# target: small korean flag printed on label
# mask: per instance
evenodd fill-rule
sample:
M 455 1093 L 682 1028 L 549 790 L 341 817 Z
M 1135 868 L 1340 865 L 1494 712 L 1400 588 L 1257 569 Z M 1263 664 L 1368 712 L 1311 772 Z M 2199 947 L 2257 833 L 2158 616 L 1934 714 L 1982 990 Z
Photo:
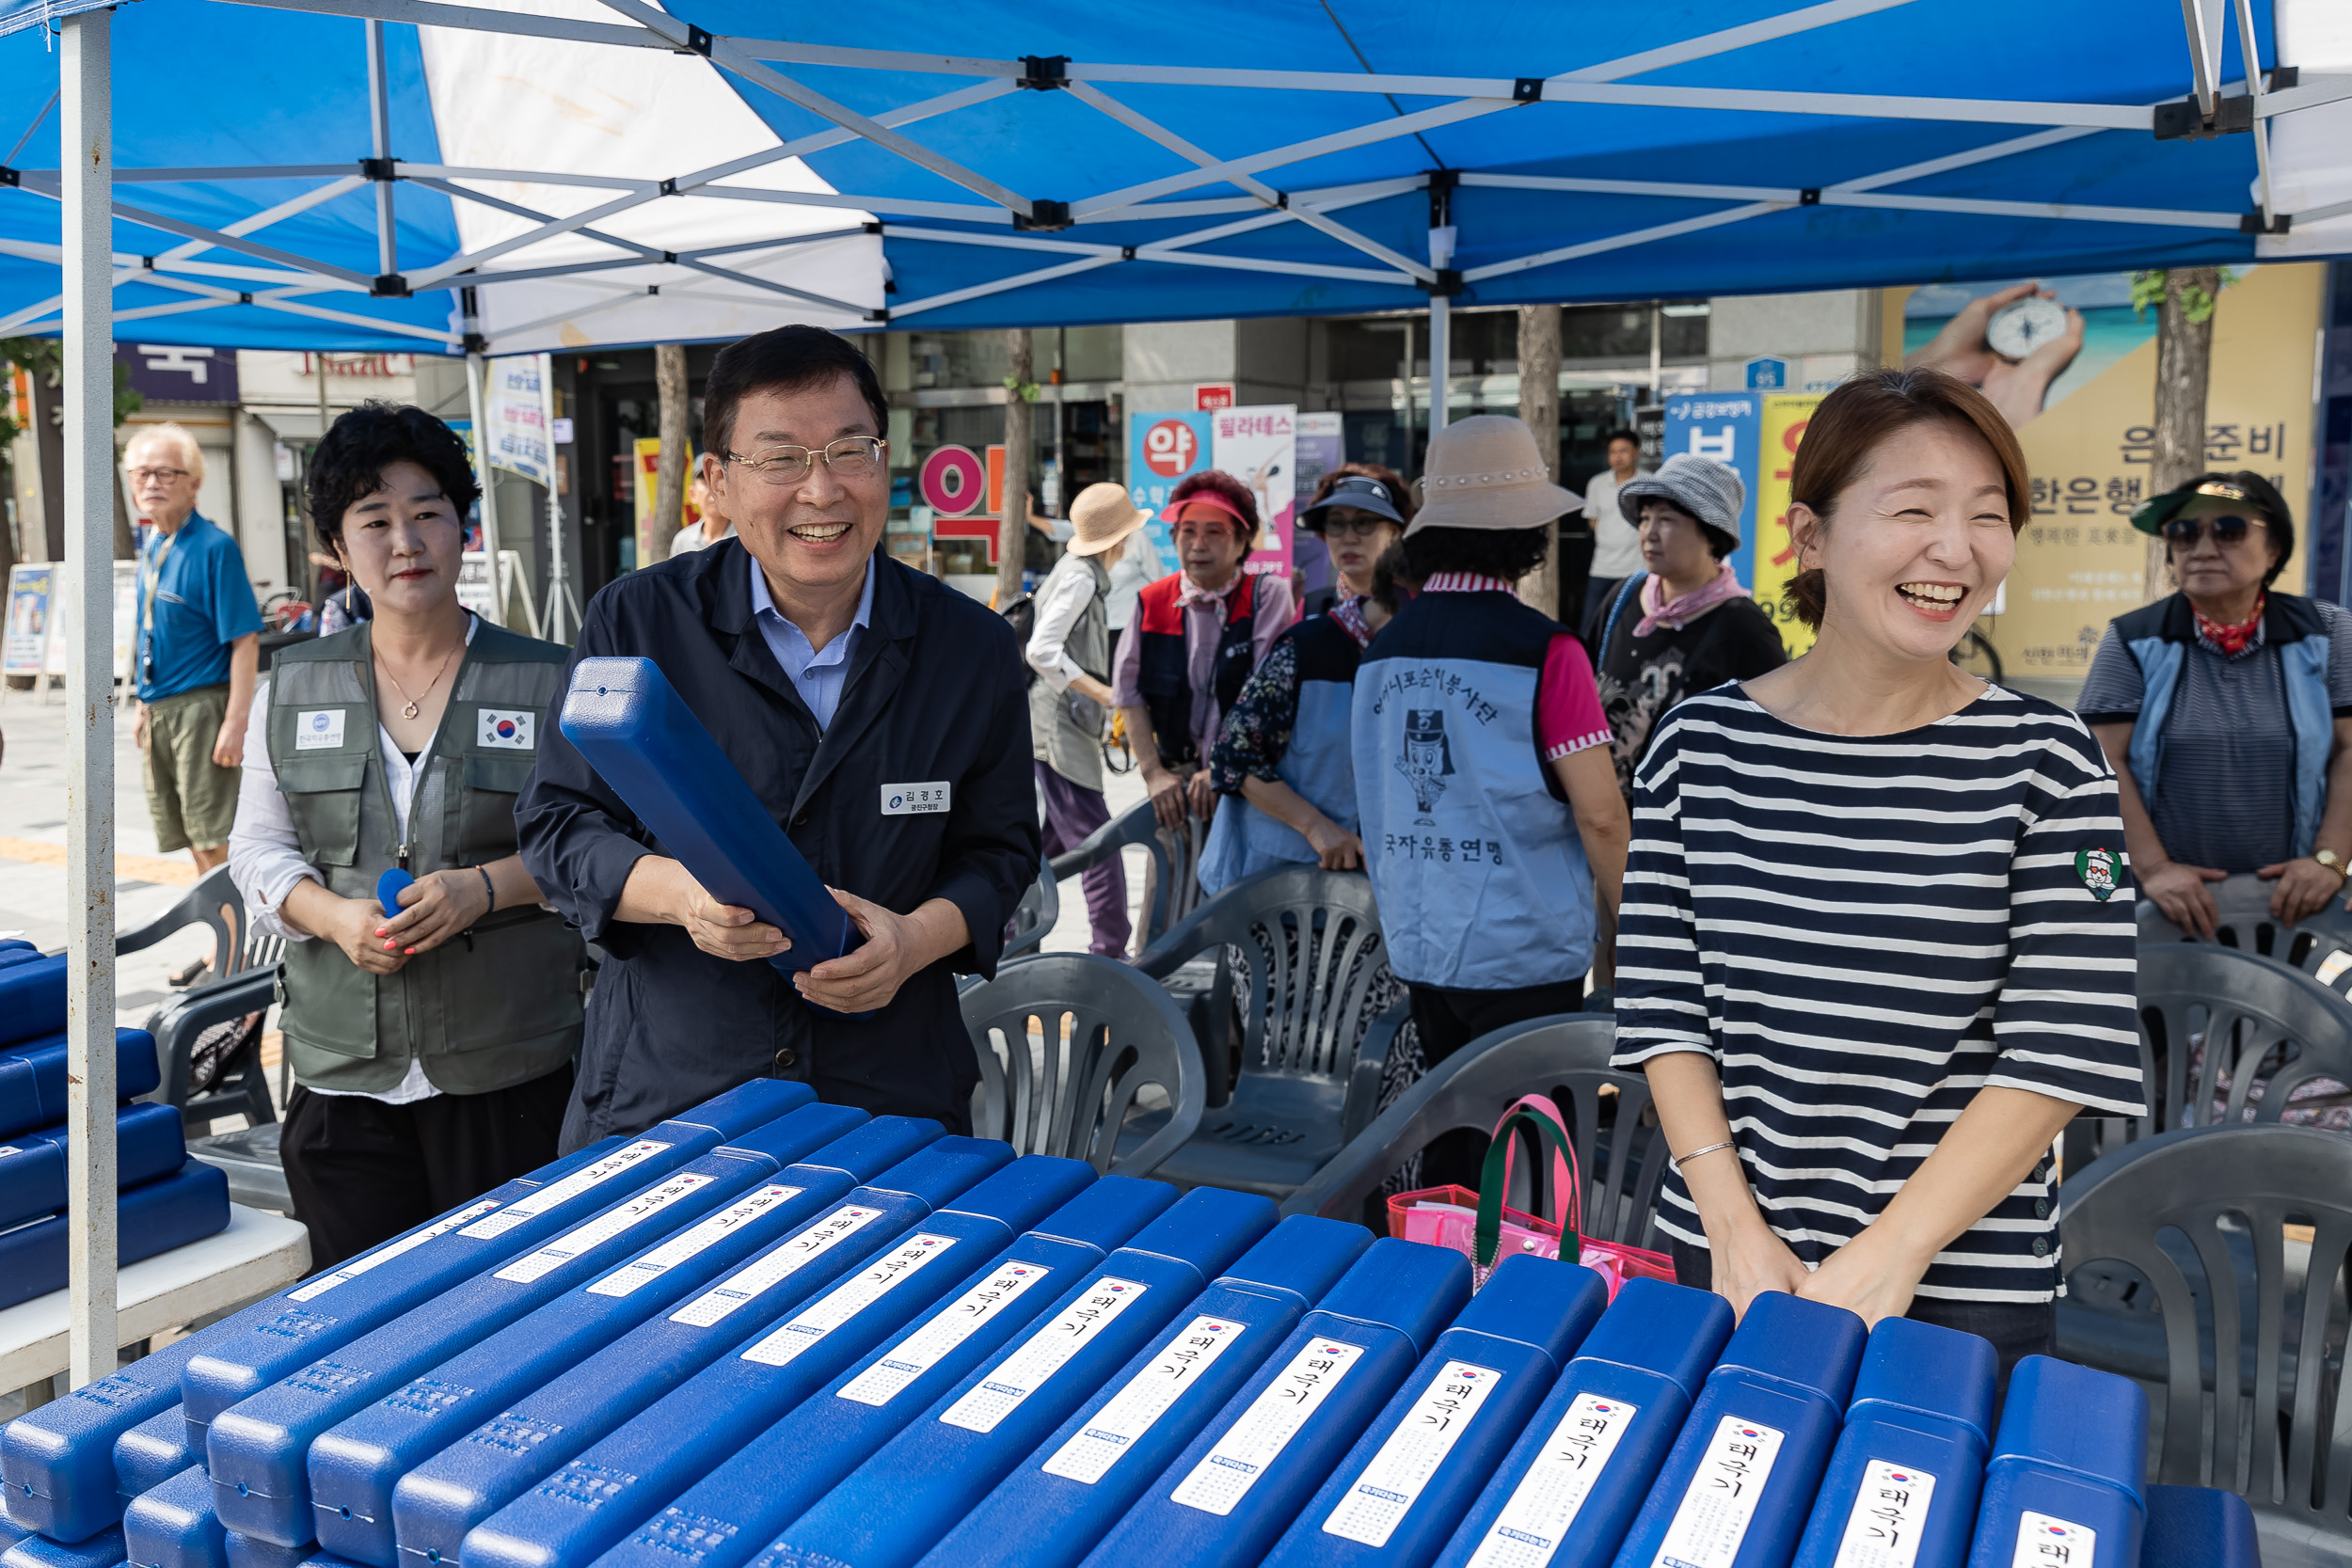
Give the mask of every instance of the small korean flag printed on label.
M 481 748 L 523 751 L 535 751 L 534 732 L 536 717 L 528 710 L 497 710 L 483 708 L 478 711 L 477 743 Z
M 1936 1483 L 1934 1476 L 1913 1467 L 1873 1459 L 1867 1465 L 1859 1490 L 1852 1505 L 1833 1568 L 1914 1568 Z
M 314 750 L 340 749 L 344 745 L 345 712 L 339 709 L 298 711 L 295 728 L 295 749 L 297 752 Z
M 886 784 L 881 787 L 881 809 L 883 816 L 907 816 L 945 814 L 950 810 L 952 784 L 950 780 L 918 783 Z
M 2096 1532 L 2090 1528 L 2027 1510 L 2022 1513 L 2012 1559 L 2012 1568 L 2094 1568 L 2096 1558 Z

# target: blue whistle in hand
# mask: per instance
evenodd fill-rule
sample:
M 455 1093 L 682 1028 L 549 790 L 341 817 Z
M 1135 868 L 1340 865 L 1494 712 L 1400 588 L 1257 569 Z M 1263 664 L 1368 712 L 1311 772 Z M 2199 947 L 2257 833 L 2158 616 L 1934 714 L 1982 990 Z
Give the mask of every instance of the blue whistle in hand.
M 414 883 L 415 879 L 406 871 L 394 866 L 383 873 L 376 885 L 376 896 L 386 917 L 395 917 L 402 912 L 399 895 Z

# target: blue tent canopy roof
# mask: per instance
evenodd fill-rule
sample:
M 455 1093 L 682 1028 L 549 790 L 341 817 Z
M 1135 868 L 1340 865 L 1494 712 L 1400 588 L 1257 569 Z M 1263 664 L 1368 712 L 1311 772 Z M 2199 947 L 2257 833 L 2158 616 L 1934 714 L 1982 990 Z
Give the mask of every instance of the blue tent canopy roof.
M 530 0 L 479 8 L 414 0 L 143 0 L 114 19 L 118 321 L 162 339 L 223 346 L 457 350 L 470 296 L 488 352 L 728 335 L 787 320 L 946 328 L 1418 309 L 1436 289 L 1464 306 L 1774 292 L 2255 261 L 2284 243 L 2258 233 L 2254 135 L 2158 139 L 2154 106 L 2190 97 L 2200 79 L 2176 12 L 2148 0 L 1844 0 L 1796 8 L 1773 0 L 1692 0 L 1597 12 L 1550 0 L 1201 0 L 1181 8 L 896 0 L 790 13 L 758 0 Z M 0 192 L 0 331 L 56 330 L 57 119 L 44 113 L 12 159 L 23 183 Z M 56 88 L 57 63 L 37 22 L 80 7 L 0 7 L 0 103 L 22 106 L 10 140 Z M 398 235 L 390 269 L 380 265 L 366 33 L 380 19 Z M 2262 103 L 2264 134 L 2352 108 L 2352 75 L 2314 72 Z M 2236 26 L 2213 26 L 2205 85 L 2246 94 Z M 2328 210 L 2310 210 L 2293 253 L 2352 249 Z M 2267 0 L 2250 9 L 2260 64 L 2274 66 L 2276 22 Z M 920 42 L 924 54 L 871 51 L 873 40 Z

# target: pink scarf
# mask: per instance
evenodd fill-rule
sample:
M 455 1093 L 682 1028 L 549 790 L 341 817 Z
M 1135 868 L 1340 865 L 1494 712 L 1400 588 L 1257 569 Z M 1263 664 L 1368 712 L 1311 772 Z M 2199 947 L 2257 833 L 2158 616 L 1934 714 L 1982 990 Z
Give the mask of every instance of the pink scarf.
M 1633 631 L 1635 637 L 1648 636 L 1661 623 L 1677 631 L 1708 609 L 1724 602 L 1746 596 L 1747 592 L 1739 582 L 1730 562 L 1720 562 L 1718 574 L 1703 586 L 1670 601 L 1664 599 L 1664 578 L 1654 572 L 1647 575 L 1642 586 L 1641 601 L 1644 613 Z

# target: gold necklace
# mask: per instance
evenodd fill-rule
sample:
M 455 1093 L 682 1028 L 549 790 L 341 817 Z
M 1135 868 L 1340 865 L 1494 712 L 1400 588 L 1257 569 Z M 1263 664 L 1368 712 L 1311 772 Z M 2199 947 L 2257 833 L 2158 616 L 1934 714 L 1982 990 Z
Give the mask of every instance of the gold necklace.
M 378 664 L 405 700 L 405 705 L 401 710 L 404 718 L 413 721 L 420 717 L 421 711 L 419 701 L 409 695 L 378 650 L 375 656 Z M 425 690 L 427 697 L 437 685 L 457 650 L 453 650 L 444 658 Z

